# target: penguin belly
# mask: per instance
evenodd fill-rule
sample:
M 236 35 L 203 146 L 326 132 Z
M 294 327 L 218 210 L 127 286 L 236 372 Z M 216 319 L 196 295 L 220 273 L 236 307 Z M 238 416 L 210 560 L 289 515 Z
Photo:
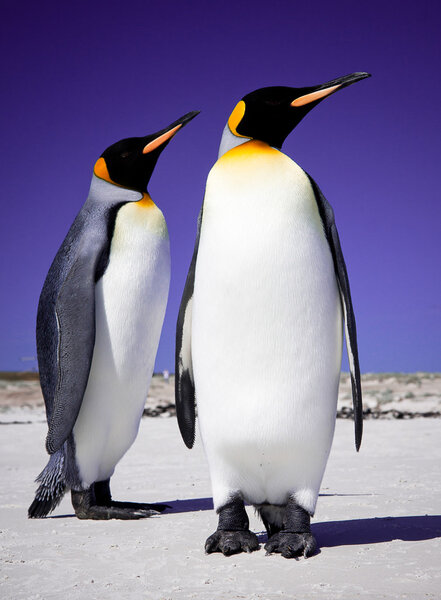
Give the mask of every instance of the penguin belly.
M 73 430 L 76 461 L 82 485 L 88 488 L 93 482 L 107 480 L 112 475 L 116 465 L 135 440 L 152 376 L 157 349 L 166 307 L 170 278 L 170 254 L 167 227 L 161 211 L 149 200 L 125 204 L 118 212 L 111 244 L 107 269 L 95 288 L 96 316 L 96 337 L 90 373 L 81 408 Z
M 333 438 L 342 349 L 342 311 L 332 258 L 309 179 L 299 166 L 284 154 L 261 143 L 251 141 L 229 151 L 216 163 L 208 177 L 195 277 L 192 320 L 192 359 L 201 436 L 209 462 L 215 508 L 223 506 L 238 492 L 251 504 L 285 504 L 289 496 L 294 495 L 298 503 L 312 515 Z

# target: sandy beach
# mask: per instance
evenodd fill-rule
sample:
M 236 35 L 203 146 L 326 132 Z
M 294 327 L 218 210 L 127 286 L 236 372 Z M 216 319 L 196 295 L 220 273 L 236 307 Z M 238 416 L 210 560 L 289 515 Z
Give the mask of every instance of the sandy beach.
M 176 420 L 167 409 L 159 418 L 143 418 L 136 442 L 118 466 L 111 483 L 114 499 L 166 503 L 172 507 L 160 516 L 138 521 L 81 521 L 74 517 L 69 495 L 47 520 L 28 520 L 26 514 L 35 489 L 34 479 L 47 461 L 44 446 L 46 427 L 41 407 L 23 401 L 3 403 L 1 410 L 1 443 L 0 542 L 1 547 L 0 596 L 4 599 L 121 599 L 142 598 L 156 600 L 311 599 L 441 599 L 441 487 L 439 466 L 441 461 L 441 420 L 436 418 L 367 419 L 361 453 L 354 451 L 353 422 L 338 418 L 334 442 L 312 527 L 321 550 L 310 559 L 287 560 L 278 555 L 265 556 L 263 545 L 266 539 L 263 526 L 248 506 L 251 529 L 258 533 L 262 548 L 251 555 L 242 554 L 229 557 L 203 554 L 205 538 L 216 529 L 217 520 L 211 506 L 209 474 L 199 437 L 192 452 L 186 449 L 178 432 Z M 424 390 L 421 402 L 434 403 L 436 385 L 412 381 L 408 394 Z M 166 403 L 172 385 L 158 378 L 151 390 Z M 384 391 L 392 389 L 391 376 L 376 385 Z M 392 402 L 400 402 L 391 390 L 384 396 Z

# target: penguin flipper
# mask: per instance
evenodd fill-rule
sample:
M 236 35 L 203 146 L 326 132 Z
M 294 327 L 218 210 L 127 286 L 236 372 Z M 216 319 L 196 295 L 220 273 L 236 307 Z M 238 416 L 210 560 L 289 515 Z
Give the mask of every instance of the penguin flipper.
M 353 402 L 355 433 L 355 444 L 358 452 L 361 444 L 363 426 L 363 411 L 360 372 L 359 363 L 355 316 L 351 298 L 348 275 L 335 222 L 333 209 L 326 199 L 315 181 L 308 175 L 311 184 L 314 192 L 320 215 L 332 255 L 344 312 L 346 341 L 350 366 Z
M 99 239 L 93 241 L 89 239 L 80 248 L 59 290 L 55 304 L 55 312 L 58 338 L 57 357 L 58 375 L 52 392 L 53 404 L 46 443 L 47 451 L 52 454 L 59 450 L 73 429 L 79 412 L 89 376 L 95 340 L 95 280 L 97 267 L 102 255 L 103 245 Z
M 175 395 L 176 409 L 179 428 L 185 444 L 188 448 L 192 448 L 195 440 L 195 428 L 196 410 L 195 389 L 192 369 L 191 342 L 192 306 L 195 272 L 202 219 L 202 208 L 198 218 L 197 235 L 193 254 L 182 297 L 179 311 L 176 332 L 175 379 Z

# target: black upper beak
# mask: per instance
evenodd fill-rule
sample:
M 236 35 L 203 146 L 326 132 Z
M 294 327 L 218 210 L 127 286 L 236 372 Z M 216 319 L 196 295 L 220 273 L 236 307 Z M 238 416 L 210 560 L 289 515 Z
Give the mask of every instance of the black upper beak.
M 371 74 L 364 72 L 357 72 L 329 81 L 314 88 L 316 90 L 321 90 L 338 85 L 338 89 L 341 89 L 361 80 L 366 78 L 371 77 Z
M 146 136 L 144 139 L 144 143 L 143 154 L 147 154 L 159 148 L 163 149 L 176 133 L 190 121 L 199 114 L 200 111 L 193 111 L 186 114 L 179 119 L 170 124 L 169 126 L 159 131 L 152 135 Z
M 192 111 L 187 113 L 177 120 L 175 121 L 165 128 L 152 135 L 147 137 L 158 137 L 162 135 L 179 126 L 183 127 L 200 113 L 200 111 Z
M 183 126 L 189 122 L 194 118 L 201 112 L 199 111 L 191 111 L 183 116 L 179 119 L 170 125 L 168 129 L 170 129 L 180 124 Z

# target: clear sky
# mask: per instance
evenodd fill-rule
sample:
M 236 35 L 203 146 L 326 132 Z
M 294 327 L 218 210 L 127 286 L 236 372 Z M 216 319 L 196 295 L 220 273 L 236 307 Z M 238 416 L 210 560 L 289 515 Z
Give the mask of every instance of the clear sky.
M 29 368 L 35 364 L 22 358 L 35 356 L 34 328 L 38 298 L 47 270 L 73 219 L 87 197 L 94 162 L 108 145 L 124 137 L 145 135 L 161 129 L 190 110 L 203 112 L 174 138 L 161 157 L 148 188 L 154 200 L 164 212 L 170 232 L 172 255 L 172 282 L 156 369 L 173 369 L 176 315 L 194 243 L 197 215 L 202 202 L 206 176 L 215 160 L 222 129 L 235 103 L 248 92 L 265 85 L 315 85 L 355 71 L 368 71 L 374 76 L 341 91 L 317 106 L 288 138 L 283 150 L 313 176 L 334 208 L 349 273 L 358 326 L 361 371 L 441 371 L 441 329 L 440 236 L 441 232 L 440 155 L 440 4 L 435 1 L 299 1 L 294 0 L 206 2 L 123 1 L 57 3 L 28 1 L 3 4 L 1 25 L 2 87 L 1 183 L 1 233 L 0 370 Z

